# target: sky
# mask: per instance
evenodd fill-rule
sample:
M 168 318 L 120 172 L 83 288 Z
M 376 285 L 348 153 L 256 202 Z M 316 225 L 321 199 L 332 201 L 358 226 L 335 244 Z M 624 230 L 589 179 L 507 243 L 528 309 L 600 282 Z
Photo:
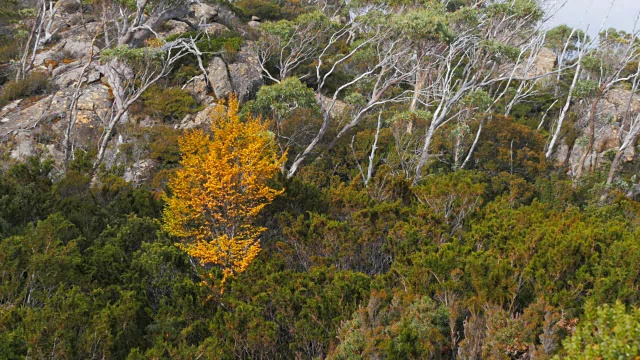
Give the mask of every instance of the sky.
M 590 24 L 589 33 L 593 35 L 597 34 L 607 14 L 611 5 L 611 0 L 568 0 L 566 4 L 555 16 L 550 22 L 551 27 L 562 24 L 566 24 L 575 27 L 585 28 Z M 614 0 L 614 5 L 608 18 L 605 28 L 612 27 L 632 32 L 636 16 L 640 10 L 640 0 Z M 582 25 L 580 25 L 582 19 Z

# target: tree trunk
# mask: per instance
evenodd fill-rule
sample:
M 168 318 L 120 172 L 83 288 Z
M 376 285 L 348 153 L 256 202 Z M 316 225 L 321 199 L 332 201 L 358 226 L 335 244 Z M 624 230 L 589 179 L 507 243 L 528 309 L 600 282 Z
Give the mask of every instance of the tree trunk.
M 586 159 L 589 155 L 592 152 L 595 140 L 595 119 L 596 115 L 597 107 L 603 94 L 603 89 L 602 87 L 596 96 L 592 103 L 589 116 L 589 142 L 585 151 L 582 155 L 579 161 L 575 176 L 577 181 L 581 178 L 584 172 L 584 167 Z
M 485 120 L 484 115 L 482 119 L 481 119 L 477 133 L 473 143 L 465 159 L 460 167 L 461 170 L 465 168 L 467 164 L 470 160 L 475 149 L 478 143 L 481 133 L 482 132 Z
M 429 147 L 436 129 L 436 119 L 434 119 L 429 127 L 426 132 L 424 144 L 421 153 L 420 158 L 416 167 L 413 183 L 414 185 L 418 183 L 422 175 L 423 168 L 427 161 L 429 157 Z
M 557 126 L 549 146 L 545 155 L 548 160 L 553 153 L 555 145 L 558 140 L 564 120 L 569 109 L 571 104 L 573 92 L 578 82 L 581 71 L 581 66 L 579 62 L 573 80 L 568 93 L 566 102 L 559 116 Z

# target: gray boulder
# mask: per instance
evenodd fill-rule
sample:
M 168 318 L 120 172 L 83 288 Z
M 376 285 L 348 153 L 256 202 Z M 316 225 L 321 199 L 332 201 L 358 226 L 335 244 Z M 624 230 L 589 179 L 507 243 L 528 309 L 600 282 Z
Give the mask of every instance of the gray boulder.
M 215 95 L 218 98 L 225 98 L 231 94 L 234 90 L 227 65 L 220 57 L 214 57 L 207 68 L 207 74 Z
M 236 55 L 232 63 L 227 64 L 219 57 L 215 57 L 210 63 L 207 69 L 209 79 L 215 95 L 218 98 L 225 98 L 234 92 L 238 97 L 241 102 L 249 100 L 257 91 L 263 83 L 263 80 L 258 61 L 248 49 L 248 45 L 245 45 Z

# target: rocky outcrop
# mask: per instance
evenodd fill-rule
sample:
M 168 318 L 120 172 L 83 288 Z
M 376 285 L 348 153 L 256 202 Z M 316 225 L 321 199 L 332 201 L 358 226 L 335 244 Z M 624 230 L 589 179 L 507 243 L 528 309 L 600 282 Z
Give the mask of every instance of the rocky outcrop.
M 260 18 L 256 16 L 252 16 L 252 18 L 248 25 L 253 28 L 257 28 L 259 27 L 261 23 L 261 19 Z
M 185 116 L 185 118 L 179 123 L 174 128 L 183 130 L 190 129 L 198 127 L 205 127 L 209 124 L 211 117 L 211 111 L 215 108 L 217 104 L 212 103 L 203 110 L 195 114 Z
M 99 54 L 99 50 L 93 43 L 93 34 L 97 33 L 99 23 L 87 15 L 90 11 L 81 14 L 82 4 L 76 0 L 58 0 L 55 4 L 55 21 L 56 35 L 39 50 L 35 58 L 32 71 L 44 72 L 49 75 L 52 86 L 52 94 L 13 101 L 0 110 L 0 140 L 8 145 L 10 157 L 21 159 L 38 154 L 44 157 L 50 157 L 60 164 L 63 160 L 63 139 L 68 123 L 68 114 L 76 84 L 82 80 L 81 95 L 77 103 L 77 115 L 72 134 L 73 148 L 96 149 L 112 105 L 113 98 L 103 69 L 96 57 L 82 74 L 90 53 Z M 214 57 L 205 66 L 211 87 L 207 86 L 204 75 L 195 76 L 184 86 L 205 109 L 195 114 L 187 116 L 176 128 L 184 129 L 206 126 L 217 99 L 225 98 L 234 93 L 243 101 L 249 100 L 257 91 L 263 82 L 257 59 L 248 51 L 250 44 L 246 44 L 237 53 Z M 189 15 L 164 19 L 159 25 L 150 13 L 149 18 L 158 34 L 164 37 L 179 35 L 197 28 L 209 37 L 218 37 L 230 33 L 229 27 L 244 34 L 248 28 L 235 14 L 222 5 L 199 3 L 192 4 Z M 145 179 L 155 165 L 144 159 L 140 159 L 132 166 L 127 165 L 125 177 L 129 180 Z M 109 147 L 104 163 L 108 166 L 121 162 L 123 154 L 118 154 L 118 147 L 129 140 L 125 137 L 116 135 Z M 145 39 L 145 34 L 134 32 L 130 43 L 134 45 Z M 149 126 L 154 126 L 154 119 L 149 119 Z M 101 37 L 95 44 L 103 46 Z M 84 5 L 86 11 L 91 5 Z
M 230 95 L 234 90 L 231 81 L 229 69 L 227 65 L 222 58 L 218 57 L 214 57 L 210 63 L 207 69 L 207 74 L 212 88 L 214 93 L 217 98 L 224 98 Z
M 131 182 L 137 184 L 147 181 L 151 180 L 152 177 L 157 164 L 154 160 L 150 159 L 144 159 L 137 161 L 131 166 L 125 170 L 123 177 L 126 181 Z
M 249 50 L 250 44 L 245 44 L 237 54 L 233 63 L 229 65 L 229 73 L 231 77 L 233 90 L 238 96 L 241 101 L 246 101 L 255 94 L 263 83 L 262 73 L 259 69 L 259 61 Z
M 556 65 L 557 57 L 553 51 L 547 48 L 542 48 L 535 58 L 529 75 L 532 76 L 540 76 L 551 72 L 555 70 Z
M 198 2 L 191 5 L 191 10 L 196 20 L 199 25 L 207 24 L 215 21 L 218 16 L 218 11 L 212 6 L 202 2 Z
M 543 47 L 532 61 L 528 62 L 526 58 L 522 59 L 522 63 L 517 66 L 515 74 L 518 77 L 523 77 L 527 78 L 541 76 L 552 72 L 555 70 L 557 57 L 552 50 Z
M 231 31 L 225 25 L 217 23 L 212 23 L 201 27 L 202 30 L 209 36 L 214 36 L 219 37 L 229 33 Z
M 631 114 L 640 112 L 640 99 L 636 97 L 630 103 L 631 95 L 630 90 L 619 89 L 612 89 L 600 103 L 597 110 L 594 147 L 592 153 L 587 155 L 585 162 L 585 169 L 602 169 L 607 167 L 621 144 L 623 135 L 621 128 L 624 116 L 629 110 Z M 587 111 L 584 111 L 584 118 L 580 119 L 576 125 L 584 135 L 575 141 L 572 147 L 564 143 L 556 152 L 555 157 L 558 162 L 567 164 L 571 172 L 575 172 L 582 156 L 588 145 L 587 122 Z M 632 162 L 636 156 L 636 149 L 631 145 L 622 156 L 622 162 Z
M 245 45 L 238 53 L 230 64 L 225 63 L 223 59 L 219 57 L 214 57 L 210 63 L 207 69 L 208 76 L 216 98 L 225 98 L 235 92 L 241 102 L 247 100 L 254 95 L 263 83 L 263 80 L 258 61 L 248 49 L 249 45 Z
M 348 110 L 349 106 L 348 104 L 340 100 L 336 100 L 332 107 L 333 100 L 326 96 L 319 94 L 316 95 L 316 100 L 323 112 L 329 111 L 330 116 L 333 118 L 337 118 L 344 114 Z
M 0 112 L 3 116 L 0 125 L 0 139 L 11 140 L 13 145 L 11 156 L 20 159 L 30 156 L 35 155 L 38 148 L 34 145 L 42 142 L 43 132 L 47 133 L 45 138 L 62 139 L 67 125 L 66 119 L 69 106 L 73 93 L 73 88 L 69 87 L 58 91 L 54 94 L 30 101 L 24 100 L 7 105 Z M 102 121 L 111 107 L 111 100 L 108 87 L 100 83 L 95 83 L 84 87 L 77 104 L 77 117 L 72 140 L 76 147 L 87 148 L 94 145 L 95 140 L 99 137 L 99 131 L 103 125 Z M 53 141 L 52 147 L 40 149 L 47 151 L 44 155 L 53 157 L 56 161 L 61 161 L 60 141 Z

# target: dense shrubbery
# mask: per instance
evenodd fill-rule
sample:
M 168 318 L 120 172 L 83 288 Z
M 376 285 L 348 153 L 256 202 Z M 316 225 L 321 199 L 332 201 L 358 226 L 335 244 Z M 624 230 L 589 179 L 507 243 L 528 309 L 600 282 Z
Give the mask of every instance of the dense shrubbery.
M 48 76 L 44 73 L 40 72 L 32 72 L 27 75 L 25 79 L 17 80 L 12 80 L 5 83 L 0 90 L 0 107 L 14 100 L 42 94 L 46 93 L 51 87 Z
M 182 120 L 186 115 L 196 113 L 204 108 L 199 105 L 192 95 L 185 90 L 178 88 L 162 88 L 158 86 L 153 86 L 143 93 L 141 97 L 140 112 L 168 123 Z
M 267 122 L 254 128 L 263 144 L 226 128 L 211 136 L 185 136 L 190 146 L 179 146 L 183 133 L 174 123 L 202 108 L 190 93 L 179 88 L 202 72 L 194 55 L 184 56 L 129 109 L 134 119 L 147 116 L 165 123 L 139 127 L 134 121 L 114 127 L 114 155 L 93 173 L 96 149 L 80 150 L 62 173 L 51 160 L 32 158 L 0 169 L 0 359 L 42 358 L 167 359 L 579 359 L 638 358 L 640 291 L 640 203 L 630 181 L 639 160 L 621 165 L 620 183 L 606 186 L 598 170 L 574 179 L 545 152 L 555 127 L 543 115 L 557 119 L 565 96 L 576 66 L 558 75 L 561 84 L 536 84 L 517 105 L 509 103 L 521 81 L 480 82 L 462 91 L 467 82 L 490 78 L 509 64 L 492 61 L 519 57 L 512 40 L 530 38 L 529 33 L 512 34 L 510 29 L 532 27 L 540 15 L 533 1 L 495 2 L 471 9 L 472 0 L 453 0 L 442 6 L 390 2 L 387 12 L 364 11 L 365 22 L 350 22 L 362 11 L 361 2 L 325 3 L 324 12 L 305 13 L 304 2 L 240 0 L 228 7 L 245 22 L 254 14 L 265 20 L 258 28 L 241 27 L 219 37 L 192 32 L 168 36 L 167 41 L 193 36 L 206 64 L 215 55 L 230 63 L 242 47 L 253 58 L 236 64 L 243 72 L 260 60 L 270 78 L 242 108 L 237 124 L 251 125 L 249 113 Z M 574 144 L 588 142 L 581 128 L 578 105 L 593 96 L 593 84 L 583 82 L 560 129 L 568 157 Z M 23 81 L 10 81 L 2 88 L 0 103 L 44 93 L 49 89 L 47 76 L 32 70 Z M 240 166 L 276 143 L 278 156 L 289 158 L 275 178 L 265 179 L 265 172 L 220 170 Z M 188 254 L 175 244 L 197 224 L 216 261 L 201 261 L 203 253 Z M 166 199 L 178 196 L 173 214 L 186 214 L 170 235 L 160 222 Z M 258 183 L 284 192 L 266 205 L 243 197 Z M 142 69 L 149 52 L 138 46 L 103 49 L 101 56 L 133 55 Z M 152 164 L 139 184 L 127 183 L 120 175 L 142 161 Z M 260 233 L 259 254 L 251 236 L 248 246 L 237 244 L 241 231 Z M 159 2 L 164 5 L 138 12 L 147 20 L 178 1 Z M 219 276 L 224 265 L 233 270 L 226 280 L 209 287 L 203 280 Z M 221 213 L 245 203 L 250 204 L 225 224 Z M 470 34 L 470 40 L 450 51 L 460 32 Z M 0 48 L 0 62 L 15 58 L 11 48 Z M 489 34 L 508 34 L 506 43 L 483 38 Z M 191 171 L 179 171 L 191 152 Z M 66 4 L 64 11 L 78 11 L 81 4 Z M 459 98 L 442 111 L 448 95 Z M 140 85 L 136 77 L 127 79 L 131 88 Z M 8 8 L 0 18 L 17 16 Z M 285 176 L 299 158 L 301 166 Z M 87 5 L 87 16 L 98 8 Z M 411 68 L 422 55 L 427 60 Z M 162 46 L 160 39 L 146 45 Z
M 50 180 L 51 163 L 34 159 L 6 170 L 0 179 L 0 352 L 5 359 L 29 356 L 133 358 L 294 358 L 449 358 L 456 352 L 463 358 L 520 358 L 528 353 L 544 359 L 559 353 L 577 358 L 585 344 L 599 344 L 598 354 L 618 354 L 633 336 L 621 327 L 638 323 L 618 305 L 597 310 L 586 304 L 623 302 L 631 307 L 639 306 L 637 270 L 640 204 L 625 199 L 606 206 L 583 205 L 591 202 L 587 192 L 564 185 L 564 180 L 539 178 L 533 184 L 521 176 L 502 173 L 493 178 L 474 171 L 430 176 L 412 189 L 397 180 L 384 185 L 385 200 L 373 200 L 371 189 L 330 180 L 325 190 L 300 180 L 284 181 L 287 192 L 267 208 L 259 223 L 270 228 L 262 240 L 263 251 L 246 271 L 228 282 L 224 293 L 211 297 L 210 289 L 200 286 L 198 276 L 187 257 L 160 228 L 158 221 L 162 205 L 146 187 L 136 188 L 109 174 L 92 187 L 80 157 L 65 177 L 55 183 Z M 601 333 L 602 323 L 615 328 L 612 333 Z M 316 164 L 316 175 L 324 172 Z

